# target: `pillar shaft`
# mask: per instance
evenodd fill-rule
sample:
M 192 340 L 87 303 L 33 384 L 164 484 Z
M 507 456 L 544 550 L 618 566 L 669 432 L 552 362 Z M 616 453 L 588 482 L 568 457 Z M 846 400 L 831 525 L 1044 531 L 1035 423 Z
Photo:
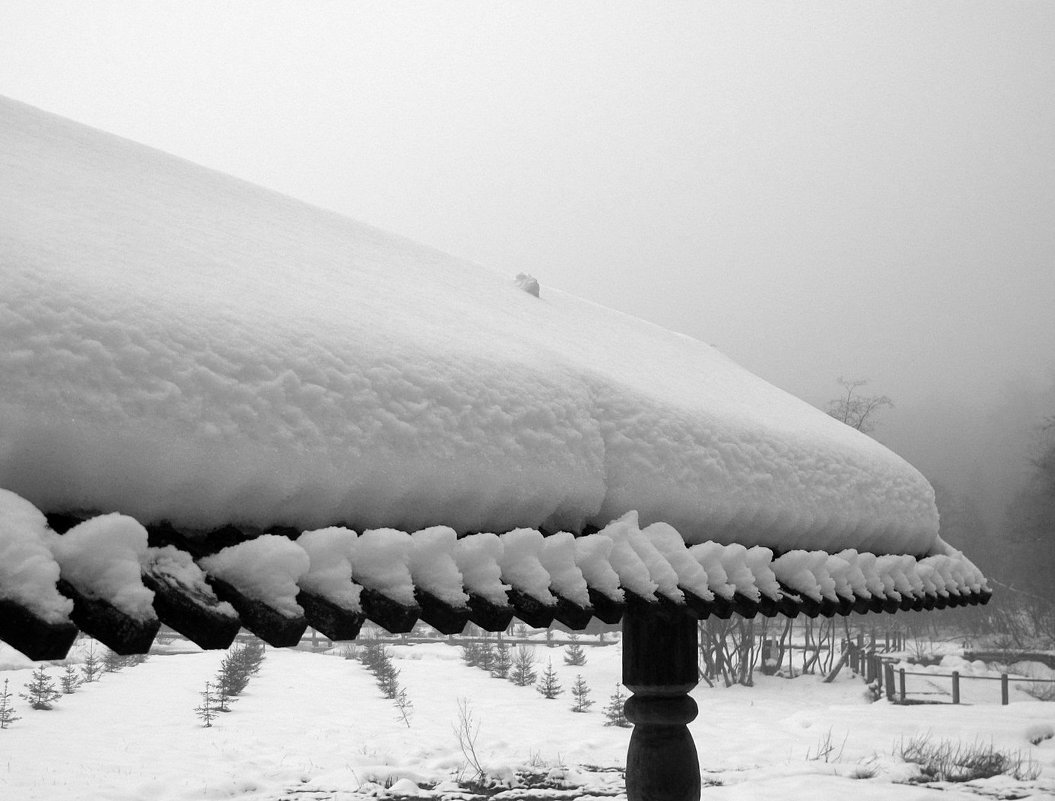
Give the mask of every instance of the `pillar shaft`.
M 626 784 L 628 801 L 699 801 L 701 788 L 698 755 L 687 726 L 697 715 L 697 706 L 688 694 L 698 681 L 698 639 L 697 622 L 687 615 L 669 619 L 653 614 L 629 611 L 623 617 L 623 683 L 633 694 L 625 704 L 626 717 L 635 724 L 627 755 Z

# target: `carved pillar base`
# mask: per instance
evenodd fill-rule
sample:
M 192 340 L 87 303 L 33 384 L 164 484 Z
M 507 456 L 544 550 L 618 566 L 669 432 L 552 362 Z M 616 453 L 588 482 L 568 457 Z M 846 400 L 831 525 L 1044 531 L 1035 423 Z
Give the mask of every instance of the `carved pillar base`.
M 686 724 L 695 719 L 698 711 L 695 701 L 687 694 L 698 682 L 698 635 L 696 621 L 688 616 L 671 619 L 628 611 L 623 620 L 623 682 L 633 694 L 625 703 L 625 715 L 635 726 L 628 749 L 626 779 L 628 801 L 699 801 L 701 788 L 699 764 L 695 746 Z

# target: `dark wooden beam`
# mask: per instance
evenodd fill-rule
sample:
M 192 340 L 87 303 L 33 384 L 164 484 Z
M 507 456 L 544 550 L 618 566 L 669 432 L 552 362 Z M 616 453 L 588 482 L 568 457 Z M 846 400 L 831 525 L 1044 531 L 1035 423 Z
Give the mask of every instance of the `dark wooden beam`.
M 415 597 L 421 609 L 420 618 L 442 634 L 448 635 L 461 633 L 469 621 L 470 611 L 468 606 L 457 607 L 446 603 L 430 592 L 417 586 L 415 590 Z
M 504 632 L 509 626 L 516 611 L 508 604 L 497 604 L 473 592 L 468 592 L 469 620 L 484 630 L 491 632 Z
M 417 603 L 409 604 L 400 603 L 381 592 L 369 587 L 363 587 L 360 599 L 366 617 L 384 628 L 392 634 L 402 634 L 411 632 L 421 614 L 421 609 Z
M 142 619 L 131 616 L 104 599 L 91 597 L 83 593 L 68 581 L 60 579 L 57 586 L 60 592 L 74 601 L 74 607 L 71 618 L 75 625 L 119 655 L 131 655 L 147 653 L 161 624 L 152 609 L 149 617 Z
M 78 627 L 69 621 L 49 622 L 25 607 L 8 599 L 0 599 L 0 639 L 34 661 L 64 660 L 78 633 Z
M 209 575 L 207 580 L 218 597 L 232 605 L 238 613 L 244 626 L 273 647 L 290 647 L 298 644 L 307 627 L 307 621 L 302 614 L 291 616 L 262 601 L 247 596 L 237 588 L 224 580 Z
M 241 626 L 241 621 L 236 613 L 224 612 L 215 598 L 209 598 L 207 594 L 176 581 L 167 574 L 143 569 L 142 576 L 143 584 L 155 593 L 153 605 L 160 621 L 189 639 L 203 649 L 226 649 L 232 644 Z
M 546 605 L 538 599 L 516 588 L 512 588 L 508 592 L 510 603 L 515 611 L 515 616 L 529 626 L 535 628 L 546 628 L 550 626 L 555 618 L 556 603 Z
M 340 641 L 353 640 L 357 637 L 366 618 L 363 612 L 348 609 L 319 594 L 301 590 L 296 599 L 298 604 L 304 609 L 305 617 L 309 625 L 332 641 Z
M 594 612 L 591 606 L 584 607 L 558 593 L 554 592 L 557 601 L 554 619 L 574 631 L 580 631 L 585 629 L 593 616 Z

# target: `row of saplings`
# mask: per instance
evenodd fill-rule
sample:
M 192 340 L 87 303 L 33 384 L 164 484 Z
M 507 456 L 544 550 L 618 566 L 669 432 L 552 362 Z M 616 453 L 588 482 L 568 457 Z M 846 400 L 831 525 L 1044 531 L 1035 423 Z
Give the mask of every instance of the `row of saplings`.
M 222 660 L 214 679 L 205 683 L 204 690 L 200 693 L 201 701 L 195 712 L 205 727 L 210 727 L 217 714 L 231 712 L 231 705 L 246 688 L 251 678 L 258 673 L 265 658 L 264 642 L 254 638 L 229 650 Z
M 534 648 L 521 645 L 514 650 L 506 643 L 468 641 L 462 647 L 462 659 L 468 665 L 485 671 L 495 678 L 506 679 L 521 687 L 533 686 L 544 699 L 557 699 L 564 691 L 551 660 L 541 675 L 536 668 L 538 664 Z M 398 682 L 399 672 L 393 662 L 390 649 L 378 640 L 367 640 L 358 647 L 346 651 L 346 657 L 357 659 L 373 674 L 376 683 L 383 696 L 393 701 L 398 713 L 397 719 L 409 727 L 413 708 L 405 689 Z M 630 725 L 624 713 L 625 695 L 617 684 L 615 692 L 603 709 L 607 725 L 626 727 Z M 589 698 L 591 691 L 582 675 L 578 673 L 570 690 L 573 701 L 571 711 L 585 713 L 595 702 Z M 564 662 L 570 666 L 581 666 L 586 664 L 586 655 L 581 644 L 574 642 L 565 647 Z
M 124 668 L 140 664 L 147 659 L 146 655 L 123 656 L 107 649 L 101 655 L 95 651 L 95 642 L 91 641 L 81 664 L 77 665 L 72 662 L 66 662 L 57 677 L 58 685 L 45 664 L 40 664 L 31 674 L 30 679 L 24 686 L 24 691 L 17 695 L 26 701 L 33 710 L 45 711 L 52 710 L 54 706 L 63 696 L 73 694 L 84 685 L 98 681 L 106 674 L 118 672 Z M 15 712 L 9 687 L 9 680 L 5 678 L 0 693 L 0 729 L 6 729 L 14 722 L 21 719 Z

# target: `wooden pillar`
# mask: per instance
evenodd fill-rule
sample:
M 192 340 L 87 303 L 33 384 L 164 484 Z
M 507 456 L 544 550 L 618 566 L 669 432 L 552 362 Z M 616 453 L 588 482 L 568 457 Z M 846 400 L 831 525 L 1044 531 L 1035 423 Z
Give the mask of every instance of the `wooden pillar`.
M 1000 678 L 1001 684 L 1001 703 L 1005 706 L 1009 704 L 1009 688 L 1008 673 L 1002 673 Z
M 670 618 L 628 610 L 623 617 L 623 683 L 632 694 L 625 704 L 625 715 L 635 725 L 629 745 L 626 767 L 627 801 L 699 801 L 701 790 L 699 763 L 696 748 L 686 724 L 694 720 L 698 712 L 696 703 L 688 694 L 698 681 L 698 638 L 697 621 L 687 615 Z

